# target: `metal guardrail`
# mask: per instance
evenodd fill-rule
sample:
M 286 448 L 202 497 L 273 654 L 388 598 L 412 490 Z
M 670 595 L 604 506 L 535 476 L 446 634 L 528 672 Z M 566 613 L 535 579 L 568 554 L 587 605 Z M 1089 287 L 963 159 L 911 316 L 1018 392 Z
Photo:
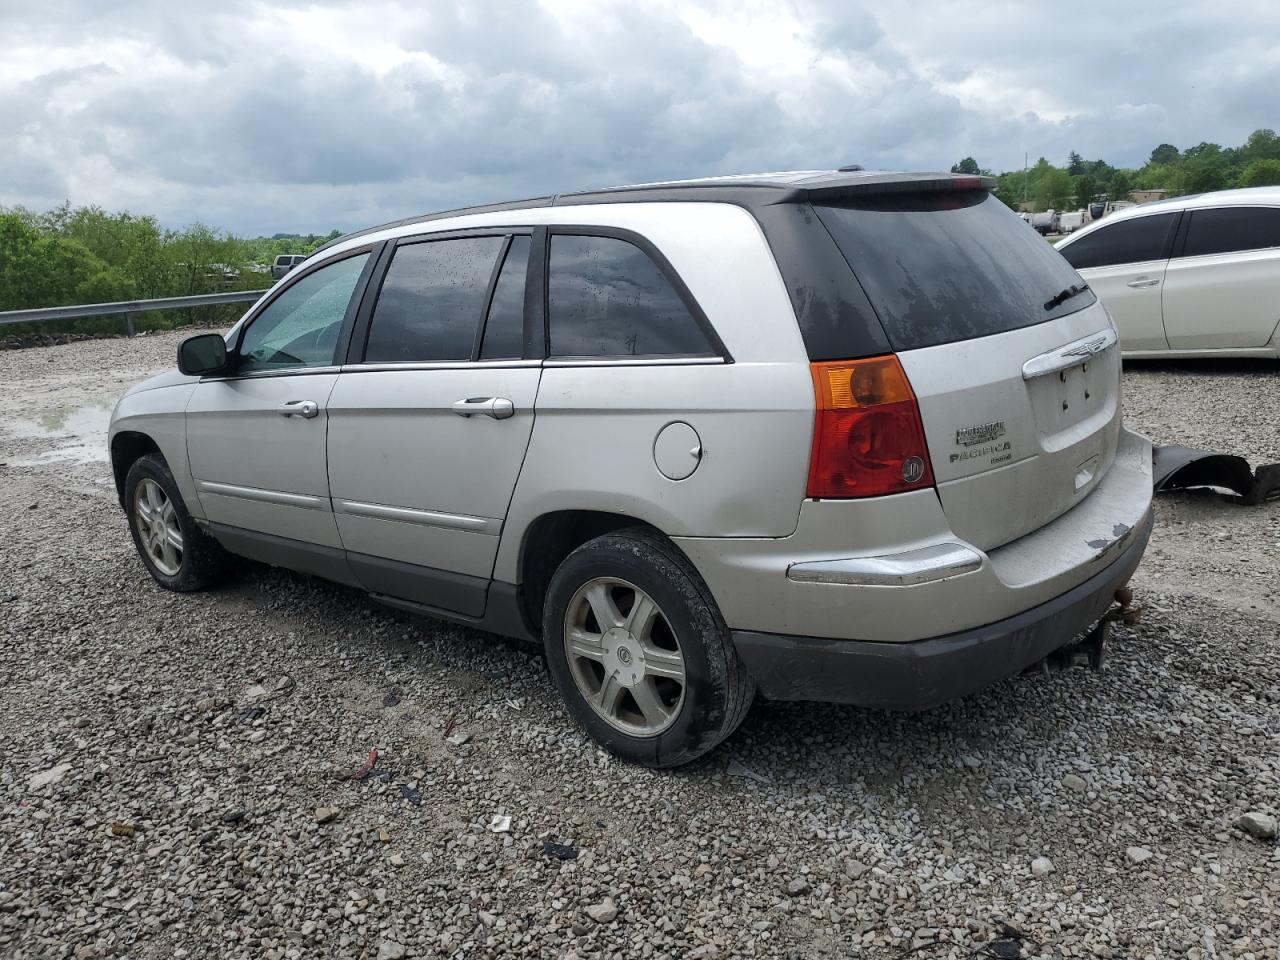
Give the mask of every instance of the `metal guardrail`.
M 75 305 L 8 311 L 0 311 L 0 325 L 124 314 L 128 336 L 134 336 L 132 316 L 139 313 L 204 306 L 257 301 L 267 290 L 252 291 L 238 291 L 199 295 L 82 305 Z

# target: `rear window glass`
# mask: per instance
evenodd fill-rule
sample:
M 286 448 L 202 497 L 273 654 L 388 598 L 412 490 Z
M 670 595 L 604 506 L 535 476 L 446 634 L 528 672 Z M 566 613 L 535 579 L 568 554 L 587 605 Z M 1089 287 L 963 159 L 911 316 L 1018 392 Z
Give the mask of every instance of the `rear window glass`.
M 1280 208 L 1253 207 L 1237 207 L 1195 210 L 1190 216 L 1183 256 L 1197 256 L 1280 247 Z
M 1175 219 L 1175 213 L 1166 213 L 1116 221 L 1099 227 L 1062 248 L 1060 252 L 1076 269 L 1083 269 L 1160 260 L 1166 257 L 1166 242 Z
M 1076 272 L 1048 243 L 987 191 L 951 191 L 885 195 L 814 207 L 862 285 L 895 350 L 907 350 L 991 335 L 1040 323 L 1078 311 L 1096 301 L 1091 291 L 1075 296 L 1048 310 L 1044 305 L 1065 288 L 1081 282 Z

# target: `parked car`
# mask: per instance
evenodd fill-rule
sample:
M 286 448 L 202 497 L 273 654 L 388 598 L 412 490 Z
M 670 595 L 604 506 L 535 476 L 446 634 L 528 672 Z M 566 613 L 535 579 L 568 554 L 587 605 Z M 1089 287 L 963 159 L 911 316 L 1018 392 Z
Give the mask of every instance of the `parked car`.
M 282 278 L 296 266 L 307 260 L 307 255 L 279 255 L 274 259 L 271 269 L 271 275 L 274 280 L 278 280 Z
M 1055 234 L 1059 232 L 1059 213 L 1053 209 L 1047 211 L 1033 214 L 1030 221 L 1033 228 L 1042 235 Z
M 1084 217 L 1085 213 L 1082 211 L 1064 212 L 1060 214 L 1058 226 L 1059 232 L 1063 234 L 1069 234 L 1082 227 L 1084 223 Z
M 1229 357 L 1280 357 L 1280 186 L 1223 191 L 1154 202 L 1125 208 L 1057 243 L 1057 249 L 1083 276 L 1105 304 L 1117 326 L 1124 356 Z
M 658 767 L 682 764 L 712 749 L 740 724 L 754 696 L 918 710 L 969 693 L 1042 660 L 1098 621 L 1140 560 L 1151 526 L 1151 446 L 1121 426 L 1117 338 L 1105 311 L 1067 263 L 992 195 L 987 177 L 831 171 L 651 184 L 463 210 L 378 227 L 334 241 L 265 295 L 228 334 L 191 337 L 179 347 L 179 368 L 129 390 L 113 413 L 109 444 L 118 493 L 143 564 L 161 586 L 182 592 L 214 585 L 236 554 L 350 584 L 391 605 L 538 642 L 570 714 L 603 746 L 629 760 Z

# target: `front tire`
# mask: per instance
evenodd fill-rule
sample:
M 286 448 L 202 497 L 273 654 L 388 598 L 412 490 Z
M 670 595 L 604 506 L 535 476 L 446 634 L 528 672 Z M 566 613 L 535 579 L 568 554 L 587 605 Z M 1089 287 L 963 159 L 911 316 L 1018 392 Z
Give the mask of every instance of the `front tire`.
M 646 528 L 631 528 L 597 537 L 570 553 L 553 575 L 544 606 L 543 633 L 549 670 L 572 717 L 594 739 L 613 754 L 634 763 L 657 768 L 677 767 L 704 755 L 733 733 L 743 720 L 754 696 L 754 684 L 737 657 L 727 628 L 704 582 L 685 556 L 666 539 Z
M 141 457 L 131 465 L 125 480 L 125 506 L 133 542 L 148 572 L 164 588 L 178 592 L 190 592 L 205 589 L 221 581 L 229 569 L 229 557 L 219 544 L 201 530 L 190 515 L 164 458 L 156 452 Z

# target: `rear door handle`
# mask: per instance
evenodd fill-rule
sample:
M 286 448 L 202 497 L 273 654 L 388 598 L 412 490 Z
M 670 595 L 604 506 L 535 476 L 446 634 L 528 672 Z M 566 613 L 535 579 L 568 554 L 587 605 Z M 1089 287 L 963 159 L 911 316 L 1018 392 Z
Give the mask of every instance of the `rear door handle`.
M 510 399 L 501 397 L 492 397 L 488 398 L 469 398 L 456 401 L 451 405 L 454 413 L 464 417 L 470 417 L 476 415 L 484 415 L 498 420 L 512 417 L 515 411 L 514 404 Z
M 308 419 L 315 418 L 319 412 L 319 405 L 314 401 L 304 400 L 284 402 L 277 409 L 281 415 L 287 417 L 298 416 Z
M 1161 281 L 1157 278 L 1138 278 L 1127 283 L 1127 286 L 1131 288 L 1139 288 L 1150 287 L 1156 285 Z

